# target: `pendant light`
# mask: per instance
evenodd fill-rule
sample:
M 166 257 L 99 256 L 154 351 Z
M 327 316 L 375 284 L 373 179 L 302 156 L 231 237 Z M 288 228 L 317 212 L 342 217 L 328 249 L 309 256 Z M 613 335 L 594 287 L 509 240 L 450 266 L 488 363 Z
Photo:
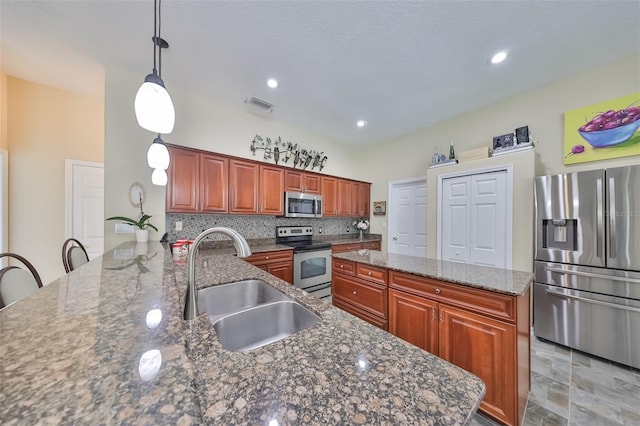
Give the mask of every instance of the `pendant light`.
M 170 162 L 170 156 L 168 150 L 165 145 L 159 133 L 156 139 L 155 138 L 148 150 L 147 155 L 147 159 L 149 167 L 156 169 L 160 169 L 164 170 L 168 169 Z
M 138 90 L 135 99 L 135 112 L 138 123 L 144 129 L 157 133 L 171 133 L 173 129 L 175 121 L 175 110 L 170 96 L 166 89 L 163 81 L 161 77 L 161 57 L 162 49 L 169 47 L 168 43 L 160 37 L 161 23 L 161 0 L 154 0 L 154 33 L 152 40 L 154 45 L 153 50 L 153 69 L 151 74 L 147 75 L 143 83 Z M 156 51 L 158 58 L 158 69 L 156 69 Z
M 166 186 L 168 179 L 167 175 L 165 170 L 161 169 L 154 169 L 153 173 L 152 174 L 152 183 L 155 185 L 162 186 Z

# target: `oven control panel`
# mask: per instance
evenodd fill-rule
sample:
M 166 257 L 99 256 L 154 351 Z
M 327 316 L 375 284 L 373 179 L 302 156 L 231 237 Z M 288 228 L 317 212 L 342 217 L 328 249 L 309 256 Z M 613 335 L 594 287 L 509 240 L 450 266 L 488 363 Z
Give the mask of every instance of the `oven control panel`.
M 276 237 L 280 238 L 284 237 L 301 236 L 308 236 L 313 235 L 313 227 L 309 226 L 281 226 L 276 228 Z

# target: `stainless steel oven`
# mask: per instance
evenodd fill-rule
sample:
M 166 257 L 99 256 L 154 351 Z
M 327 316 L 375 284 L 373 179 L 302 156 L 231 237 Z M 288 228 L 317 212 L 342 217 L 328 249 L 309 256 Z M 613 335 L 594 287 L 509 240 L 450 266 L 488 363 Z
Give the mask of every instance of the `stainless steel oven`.
M 323 200 L 321 195 L 296 192 L 285 192 L 284 199 L 285 200 L 284 211 L 286 217 L 303 218 L 322 218 Z
M 303 227 L 285 226 L 287 227 L 276 227 L 276 243 L 294 246 L 294 285 L 304 290 L 315 297 L 331 301 L 331 244 L 322 242 L 314 242 L 312 238 L 313 232 L 312 227 Z

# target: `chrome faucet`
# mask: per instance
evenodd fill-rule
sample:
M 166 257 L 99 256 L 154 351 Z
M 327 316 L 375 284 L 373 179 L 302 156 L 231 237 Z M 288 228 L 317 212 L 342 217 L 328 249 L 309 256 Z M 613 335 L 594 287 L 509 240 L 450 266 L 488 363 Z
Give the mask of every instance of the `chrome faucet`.
M 213 227 L 202 232 L 194 241 L 190 248 L 188 256 L 188 284 L 184 314 L 184 320 L 190 320 L 194 319 L 198 316 L 195 282 L 195 262 L 197 249 L 202 241 L 208 236 L 215 233 L 219 233 L 228 236 L 233 240 L 237 256 L 241 258 L 246 258 L 252 254 L 251 250 L 245 238 L 235 230 L 225 227 Z

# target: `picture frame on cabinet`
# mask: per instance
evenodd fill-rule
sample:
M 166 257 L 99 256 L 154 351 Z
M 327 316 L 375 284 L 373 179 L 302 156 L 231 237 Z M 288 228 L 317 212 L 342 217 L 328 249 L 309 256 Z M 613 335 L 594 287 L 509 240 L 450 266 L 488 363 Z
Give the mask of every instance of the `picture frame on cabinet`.
M 374 201 L 373 204 L 373 214 L 376 215 L 386 215 L 386 201 Z

